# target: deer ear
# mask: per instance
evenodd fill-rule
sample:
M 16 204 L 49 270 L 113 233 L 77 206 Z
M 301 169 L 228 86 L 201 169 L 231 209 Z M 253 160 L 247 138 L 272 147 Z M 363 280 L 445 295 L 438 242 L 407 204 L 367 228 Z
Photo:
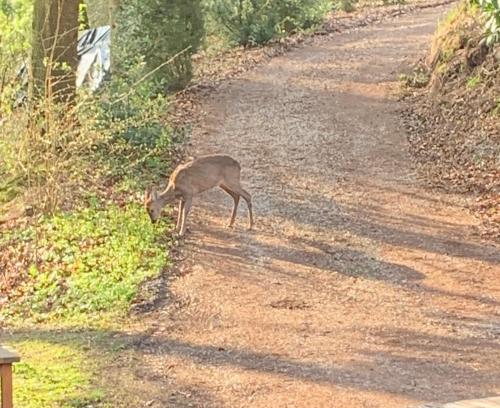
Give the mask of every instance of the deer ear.
M 150 190 L 148 187 L 145 192 L 144 199 L 144 200 L 146 203 L 149 199 L 150 201 L 151 196 L 150 194 Z
M 152 197 L 153 201 L 156 201 L 158 197 L 158 194 L 156 190 L 154 188 L 152 191 Z

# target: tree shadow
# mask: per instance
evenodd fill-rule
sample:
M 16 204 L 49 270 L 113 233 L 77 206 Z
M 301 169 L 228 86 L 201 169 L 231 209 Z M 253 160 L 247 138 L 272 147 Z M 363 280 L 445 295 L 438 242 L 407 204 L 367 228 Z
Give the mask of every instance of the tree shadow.
M 143 359 L 129 352 L 134 351 L 142 352 L 148 350 L 138 350 L 134 345 L 146 338 L 147 334 L 131 335 L 125 332 L 88 328 L 65 328 L 57 329 L 30 326 L 25 328 L 0 329 L 0 344 L 10 344 L 15 349 L 16 343 L 28 341 L 39 341 L 50 344 L 67 346 L 85 355 L 85 361 L 88 365 L 87 369 L 93 371 L 93 379 L 87 398 L 64 398 L 57 403 L 70 407 L 91 407 L 112 406 L 118 408 L 139 407 L 146 406 L 154 408 L 175 407 L 191 407 L 196 406 L 217 407 L 222 406 L 211 393 L 198 387 L 178 381 L 168 380 L 154 372 Z M 32 366 L 36 363 L 25 356 L 21 355 L 21 363 Z M 33 371 L 25 371 L 25 376 L 42 372 L 45 367 L 38 367 Z M 30 387 L 36 384 L 37 378 L 30 378 Z M 70 360 L 66 364 L 73 364 Z
M 319 230 L 330 229 L 337 231 L 344 231 L 379 242 L 399 247 L 405 247 L 443 255 L 486 262 L 496 266 L 500 265 L 500 252 L 494 242 L 488 243 L 472 242 L 465 235 L 466 230 L 464 226 L 451 223 L 437 219 L 432 216 L 433 206 L 424 199 L 421 204 L 429 207 L 429 214 L 426 218 L 422 215 L 407 213 L 390 213 L 387 208 L 382 208 L 370 199 L 367 203 L 351 204 L 337 202 L 319 193 L 308 191 L 301 199 L 290 200 L 287 196 L 271 194 L 266 197 L 266 208 L 273 208 L 272 212 L 267 211 L 263 217 L 273 216 L 291 221 L 295 224 L 309 226 Z M 386 187 L 382 183 L 376 187 L 379 193 L 383 193 Z M 412 195 L 403 191 L 399 192 L 391 191 L 391 195 Z M 368 192 L 375 187 L 367 185 L 359 188 L 366 188 Z M 255 203 L 257 223 L 259 204 Z M 279 174 L 269 174 L 271 178 L 279 178 Z
M 498 340 L 483 343 L 470 338 L 459 338 L 387 327 L 373 333 L 374 341 L 363 349 L 353 351 L 350 361 L 337 362 L 323 357 L 316 361 L 302 361 L 289 356 L 264 353 L 248 349 L 231 347 L 224 344 L 198 345 L 169 338 L 168 334 L 127 333 L 90 330 L 72 332 L 67 330 L 20 329 L 8 336 L 3 336 L 4 340 L 23 337 L 74 346 L 74 337 L 88 337 L 111 338 L 124 352 L 137 352 L 141 357 L 135 360 L 138 384 L 147 381 L 166 382 L 165 378 L 152 378 L 148 366 L 149 356 L 160 359 L 174 356 L 201 367 L 210 366 L 229 370 L 242 369 L 275 376 L 279 380 L 292 380 L 335 387 L 345 387 L 353 389 L 386 393 L 422 401 L 463 399 L 485 397 L 495 391 L 500 379 L 500 375 L 492 359 L 500 350 Z M 176 406 L 218 406 L 211 393 L 210 385 L 203 384 L 208 389 L 192 384 L 174 384 L 179 394 L 185 396 L 184 400 L 175 400 Z M 485 344 L 491 352 L 489 356 L 484 354 L 479 364 L 471 365 L 455 357 L 460 353 L 469 352 L 477 358 Z M 100 352 L 108 352 L 108 346 L 101 341 L 95 343 L 96 355 Z M 167 395 L 156 406 L 171 406 L 173 400 Z M 116 386 L 128 386 L 128 384 L 116 384 Z M 150 395 L 152 400 L 158 395 Z
M 289 239 L 281 245 L 273 245 L 255 240 L 251 235 L 238 241 L 238 245 L 232 246 L 223 245 L 232 238 L 235 234 L 215 228 L 199 226 L 201 227 L 197 235 L 210 235 L 214 238 L 213 242 L 204 242 L 194 239 L 190 244 L 196 251 L 205 255 L 204 260 L 207 266 L 214 266 L 218 271 L 223 273 L 226 268 L 220 261 L 223 259 L 225 263 L 229 263 L 227 269 L 229 273 L 242 272 L 247 268 L 252 269 L 263 257 L 269 263 L 276 260 L 312 268 L 316 268 L 333 273 L 338 273 L 350 277 L 382 281 L 396 285 L 406 284 L 410 281 L 417 281 L 424 278 L 423 274 L 405 266 L 383 261 L 359 251 L 339 245 L 330 245 L 324 242 L 309 240 L 302 238 Z M 293 270 L 278 270 L 272 266 L 266 266 L 267 271 L 293 277 Z M 259 249 L 257 255 L 251 253 L 257 245 Z
M 410 267 L 382 260 L 375 256 L 347 247 L 341 243 L 333 243 L 302 237 L 296 237 L 280 240 L 280 244 L 271 244 L 262 240 L 261 231 L 254 235 L 245 231 L 231 231 L 216 225 L 208 225 L 196 224 L 196 231 L 189 239 L 189 248 L 198 254 L 202 254 L 205 268 L 214 270 L 219 274 L 232 278 L 244 279 L 266 290 L 268 283 L 267 276 L 272 275 L 277 282 L 285 283 L 289 281 L 295 281 L 307 286 L 312 284 L 309 274 L 305 272 L 310 268 L 355 279 L 365 279 L 385 283 L 409 293 L 424 294 L 446 298 L 450 300 L 464 299 L 482 306 L 486 305 L 499 306 L 500 301 L 491 296 L 484 296 L 472 293 L 460 293 L 442 288 L 432 287 L 424 282 L 426 275 Z

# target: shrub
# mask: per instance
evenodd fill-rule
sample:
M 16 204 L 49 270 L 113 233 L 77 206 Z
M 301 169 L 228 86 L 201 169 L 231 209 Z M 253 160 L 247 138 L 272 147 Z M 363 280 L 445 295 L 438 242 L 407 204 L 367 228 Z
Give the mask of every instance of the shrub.
M 485 36 L 484 40 L 487 46 L 491 46 L 500 41 L 500 2 L 497 0 L 472 0 L 471 2 L 480 6 L 482 10 L 486 16 L 485 29 Z
M 327 0 L 283 0 L 279 2 L 272 2 L 264 0 L 209 0 L 207 3 L 209 16 L 231 41 L 246 46 L 266 43 L 275 36 L 289 33 L 295 30 L 306 29 L 321 21 L 332 4 Z
M 79 95 L 75 107 L 42 100 L 37 112 L 21 107 L 7 116 L 2 123 L 2 139 L 0 143 L 0 155 L 2 164 L 0 190 L 6 202 L 12 199 L 15 192 L 25 191 L 25 203 L 44 212 L 54 212 L 62 205 L 67 209 L 89 192 L 102 190 L 103 185 L 108 186 L 105 193 L 109 195 L 121 184 L 127 183 L 133 190 L 144 187 L 148 179 L 147 173 L 164 171 L 169 167 L 168 154 L 172 141 L 173 130 L 163 120 L 169 99 L 161 95 L 156 95 L 151 91 L 152 84 L 145 82 L 137 84 L 131 89 L 131 83 L 116 76 L 99 95 Z
M 196 52 L 204 36 L 204 29 L 201 0 L 171 0 L 163 2 L 152 0 L 124 0 L 121 4 L 116 19 L 118 23 L 113 42 L 113 53 L 117 74 L 122 77 L 126 75 L 132 65 L 143 64 L 143 74 L 157 70 L 149 79 L 153 81 L 159 89 L 168 91 L 181 89 L 188 83 L 192 76 L 192 70 L 191 55 Z M 178 53 L 182 53 L 169 64 L 161 65 Z
M 29 49 L 32 5 L 31 1 L 25 0 L 12 1 L 10 0 L 0 0 L 0 118 L 10 111 L 11 105 L 7 102 L 15 98 L 15 94 L 21 84 L 16 83 L 16 75 L 23 62 L 27 61 L 27 53 Z
M 346 12 L 351 12 L 355 10 L 354 1 L 352 0 L 339 0 L 334 3 L 334 9 L 339 10 Z
M 95 103 L 89 106 L 87 116 L 93 117 L 93 132 L 97 132 L 99 136 L 95 141 L 91 153 L 94 161 L 98 162 L 100 167 L 112 178 L 114 183 L 122 181 L 142 188 L 149 179 L 148 173 L 152 170 L 156 173 L 166 171 L 169 165 L 168 155 L 173 141 L 174 131 L 166 121 L 165 116 L 168 109 L 169 98 L 158 92 L 156 83 L 147 81 L 137 82 L 133 81 L 143 69 L 141 65 L 131 68 L 128 79 L 115 76 L 101 94 L 95 97 Z

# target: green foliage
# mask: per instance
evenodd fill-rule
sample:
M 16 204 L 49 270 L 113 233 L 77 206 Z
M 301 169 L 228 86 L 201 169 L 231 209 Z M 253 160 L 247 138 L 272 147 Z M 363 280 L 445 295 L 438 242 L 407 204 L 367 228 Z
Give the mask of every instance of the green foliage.
M 21 84 L 15 77 L 17 68 L 28 53 L 31 24 L 32 2 L 28 0 L 0 0 L 0 217 L 3 202 L 15 199 L 22 206 L 34 206 L 35 216 L 27 219 L 28 223 L 0 233 L 0 264 L 3 283 L 14 285 L 1 295 L 0 318 L 19 325 L 22 321 L 81 326 L 105 325 L 126 315 L 144 280 L 157 275 L 168 261 L 166 234 L 168 220 L 153 227 L 141 205 L 142 190 L 146 183 L 157 180 L 168 170 L 170 153 L 176 134 L 164 121 L 169 102 L 163 91 L 184 85 L 191 74 L 190 54 L 198 47 L 202 25 L 188 26 L 201 16 L 182 14 L 189 3 L 179 1 L 173 7 L 162 7 L 151 0 L 152 11 L 136 15 L 132 9 L 122 8 L 121 16 L 130 16 L 113 36 L 113 78 L 94 96 L 81 88 L 74 105 L 55 104 L 51 99 L 42 99 L 36 112 L 23 107 L 13 110 L 12 102 Z M 29 338 L 12 344 L 23 356 L 23 362 L 16 367 L 16 405 L 24 407 L 72 407 L 105 406 L 103 392 L 93 390 L 93 367 L 87 363 L 88 344 L 66 344 Z M 193 46 L 183 57 L 151 77 L 144 75 L 188 45 Z M 123 4 L 144 11 L 145 3 L 132 0 Z M 123 28 L 132 27 L 130 32 L 119 31 Z M 147 25 L 150 17 L 156 26 Z
M 21 190 L 20 182 L 21 178 L 17 171 L 12 172 L 14 167 L 20 168 L 14 163 L 20 154 L 18 150 L 19 145 L 12 140 L 14 135 L 9 134 L 9 126 L 20 119 L 13 113 L 13 103 L 17 98 L 21 89 L 24 85 L 17 76 L 19 70 L 24 62 L 28 61 L 28 52 L 30 47 L 32 7 L 32 2 L 28 0 L 0 0 L 0 135 L 0 205 L 15 198 Z M 19 129 L 19 124 L 15 127 Z M 2 211 L 0 207 L 0 215 Z
M 336 10 L 340 10 L 346 12 L 351 12 L 355 10 L 355 6 L 354 5 L 355 1 L 353 0 L 339 0 L 334 2 L 333 8 Z
M 168 171 L 173 130 L 164 122 L 169 100 L 158 92 L 156 83 L 144 79 L 143 56 L 131 61 L 127 61 L 128 72 L 117 73 L 99 93 L 91 95 L 82 88 L 74 105 L 55 104 L 50 99 L 42 99 L 37 112 L 22 108 L 11 111 L 11 98 L 2 98 L 2 135 L 0 142 L 0 199 L 2 203 L 23 195 L 23 203 L 18 197 L 15 205 L 32 206 L 36 214 L 46 213 L 38 225 L 32 225 L 24 231 L 14 230 L 0 237 L 0 255 L 22 253 L 23 261 L 33 256 L 34 261 L 29 271 L 17 272 L 16 285 L 20 285 L 14 301 L 3 312 L 12 317 L 19 316 L 38 318 L 45 316 L 64 319 L 89 318 L 101 311 L 110 314 L 124 314 L 140 283 L 149 276 L 155 275 L 166 261 L 165 246 L 152 241 L 161 227 L 154 229 L 143 218 L 143 208 L 131 206 L 122 209 L 111 203 L 126 199 L 141 202 L 137 193 L 153 180 L 158 183 L 159 175 Z M 105 230 L 103 240 L 82 252 L 77 243 L 91 237 L 103 224 Z M 87 195 L 94 195 L 98 203 L 106 200 L 107 206 L 82 208 Z M 68 264 L 70 253 L 83 264 L 79 267 Z M 14 260 L 5 267 L 15 269 Z M 64 215 L 59 212 L 63 205 L 66 211 Z M 126 241 L 126 245 L 119 245 L 119 239 Z M 67 238 L 72 232 L 78 235 Z M 113 252 L 120 257 L 113 259 Z M 91 296 L 85 295 L 97 289 Z
M 429 73 L 425 70 L 421 68 L 416 68 L 410 75 L 402 74 L 399 76 L 399 80 L 404 83 L 407 87 L 416 88 L 422 88 L 426 86 L 429 82 L 430 78 Z
M 1 37 L 0 46 L 0 50 L 2 53 L 2 61 L 6 58 L 10 58 L 14 57 L 19 63 L 18 56 L 23 53 L 29 48 L 31 9 L 31 2 L 26 0 L 0 0 L 0 33 Z M 7 59 L 5 62 L 13 63 L 12 59 Z
M 0 0 L 0 119 L 5 115 L 10 113 L 12 108 L 12 101 L 16 99 L 16 94 L 21 86 L 20 81 L 16 81 L 16 75 L 23 62 L 27 60 L 28 51 L 30 46 L 30 33 L 32 8 L 31 1 L 27 0 Z
M 467 81 L 467 87 L 469 88 L 473 88 L 477 86 L 481 81 L 481 79 L 479 75 L 477 75 L 470 77 Z
M 114 3 L 119 3 L 115 0 L 108 0 L 104 1 L 100 0 L 84 0 L 86 7 L 87 14 L 90 26 L 95 27 L 112 24 L 114 19 L 112 19 L 111 11 L 113 7 Z
M 136 204 L 123 207 L 102 204 L 105 207 L 96 206 L 69 213 L 62 213 L 42 218 L 37 228 L 31 226 L 21 231 L 14 231 L 3 236 L 0 243 L 20 250 L 24 247 L 36 246 L 36 258 L 29 270 L 29 278 L 18 289 L 17 295 L 3 311 L 3 315 L 39 319 L 55 318 L 66 321 L 73 321 L 102 319 L 106 316 L 121 316 L 125 315 L 141 284 L 146 278 L 157 275 L 166 262 L 165 243 L 161 244 L 160 239 L 164 235 L 167 224 L 161 223 L 153 226 L 140 205 Z
M 319 0 L 284 0 L 275 6 L 280 18 L 278 26 L 278 34 L 282 34 L 285 35 L 296 30 L 307 29 L 322 21 L 327 12 L 331 9 L 331 1 Z
M 125 180 L 137 182 L 143 180 L 139 185 L 141 189 L 148 180 L 151 172 L 165 172 L 169 165 L 169 161 L 166 155 L 171 148 L 177 133 L 167 124 L 163 118 L 168 109 L 168 98 L 161 94 L 155 94 L 156 84 L 146 81 L 133 85 L 130 78 L 125 79 L 115 76 L 107 87 L 98 98 L 95 104 L 88 106 L 88 114 L 95 118 L 94 128 L 102 137 L 96 141 L 90 154 L 100 165 L 116 182 Z M 131 78 L 142 69 L 138 67 L 131 67 Z
M 455 56 L 458 50 L 462 49 L 469 44 L 471 39 L 480 34 L 478 31 L 477 20 L 478 8 L 472 5 L 467 1 L 462 1 L 450 10 L 439 24 L 433 39 L 430 58 L 434 71 L 441 76 L 445 76 L 451 66 L 449 63 Z
M 88 13 L 87 8 L 88 10 L 88 6 L 85 2 L 80 2 L 79 5 L 79 19 L 78 17 L 79 25 L 79 30 L 84 30 L 90 28 Z
M 209 15 L 223 31 L 230 41 L 246 46 L 266 43 L 276 36 L 286 34 L 301 29 L 306 29 L 320 22 L 331 6 L 331 2 L 327 0 L 285 0 L 278 2 L 272 2 L 265 0 L 209 0 L 207 3 Z
M 4 137 L 0 141 L 1 180 L 0 185 L 0 200 L 4 202 L 14 198 L 16 194 L 24 189 L 36 191 L 36 201 L 29 204 L 47 212 L 55 211 L 60 204 L 62 191 L 74 190 L 71 200 L 66 200 L 66 209 L 79 199 L 77 192 L 84 186 L 87 191 L 100 191 L 103 185 L 116 185 L 124 182 L 130 186 L 129 190 L 142 189 L 155 173 L 165 172 L 169 165 L 168 155 L 174 134 L 163 118 L 168 107 L 168 98 L 153 93 L 154 84 L 146 81 L 134 84 L 135 75 L 141 68 L 130 70 L 130 78 L 123 79 L 117 76 L 97 95 L 80 95 L 74 108 L 47 103 L 42 115 L 21 108 L 7 116 L 2 125 Z M 74 110 L 73 114 L 68 114 L 66 110 Z
M 29 46 L 31 24 L 32 6 L 31 1 L 27 0 L 0 0 L 0 51 L 2 52 L 0 61 L 11 64 L 19 61 L 19 56 L 24 54 L 28 50 Z
M 199 47 L 204 35 L 204 30 L 201 0 L 171 0 L 164 2 L 160 2 L 153 0 L 122 0 L 116 20 L 118 24 L 113 43 L 113 53 L 117 67 L 114 73 L 122 77 L 127 76 L 130 67 L 143 66 L 142 75 L 158 69 L 149 79 L 153 81 L 160 90 L 175 90 L 183 88 L 192 77 L 192 67 L 191 56 Z M 182 53 L 171 62 L 162 66 L 167 61 L 178 53 Z
M 484 40 L 487 46 L 492 46 L 496 43 L 500 42 L 500 2 L 497 0 L 471 0 L 471 3 L 474 4 L 479 5 L 486 16 L 486 22 L 484 27 L 485 31 L 485 36 Z

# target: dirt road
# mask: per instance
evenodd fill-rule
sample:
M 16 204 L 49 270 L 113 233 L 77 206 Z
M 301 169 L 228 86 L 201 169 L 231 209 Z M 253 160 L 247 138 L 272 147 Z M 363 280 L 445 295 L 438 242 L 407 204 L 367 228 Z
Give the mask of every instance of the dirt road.
M 475 220 L 468 215 L 460 198 L 424 189 L 417 181 L 407 153 L 406 137 L 397 112 L 402 107 L 394 95 L 399 74 L 426 51 L 443 8 L 432 8 L 352 31 L 320 38 L 223 85 L 203 101 L 206 117 L 193 131 L 193 154 L 227 152 L 241 161 L 243 185 L 253 194 L 256 223 L 255 232 L 246 231 L 246 207 L 242 201 L 236 230 L 225 229 L 233 201 L 221 191 L 208 193 L 194 204 L 181 273 L 169 283 L 172 301 L 146 319 L 149 335 L 136 343 L 144 365 L 136 374 L 142 380 L 135 391 L 153 407 L 407 407 L 426 401 L 443 401 L 500 394 L 500 250 L 474 236 Z

